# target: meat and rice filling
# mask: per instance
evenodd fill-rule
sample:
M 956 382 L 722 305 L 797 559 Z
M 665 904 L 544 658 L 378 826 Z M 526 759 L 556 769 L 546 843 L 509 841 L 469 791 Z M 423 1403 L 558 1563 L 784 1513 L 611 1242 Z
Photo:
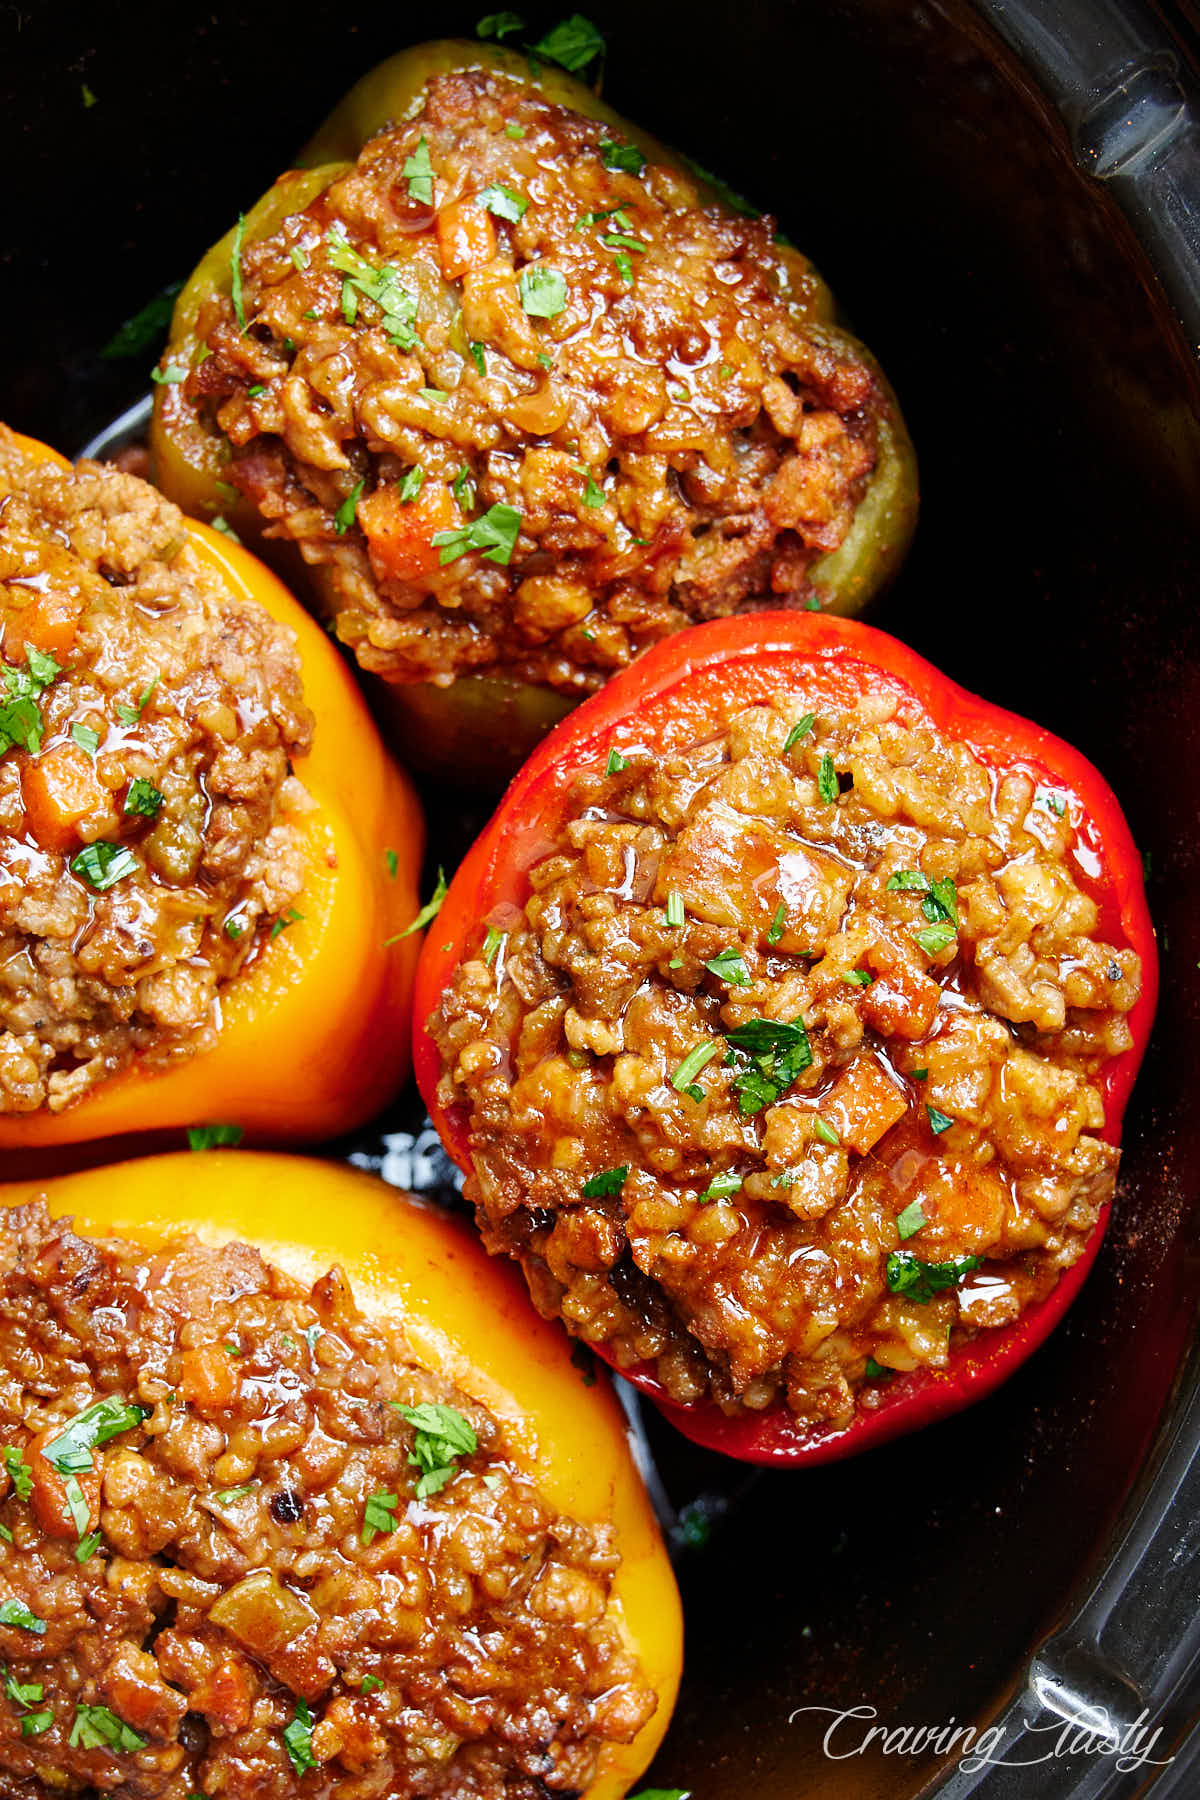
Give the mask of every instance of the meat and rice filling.
M 665 759 L 647 750 L 579 782 L 559 845 L 532 869 L 529 903 L 485 922 L 431 1024 L 445 1064 L 440 1100 L 467 1108 L 474 1169 L 467 1185 L 489 1246 L 521 1258 L 538 1305 L 627 1366 L 649 1364 L 679 1403 L 710 1394 L 730 1413 L 784 1399 L 801 1419 L 842 1427 L 893 1372 L 943 1364 L 963 1336 L 1013 1320 L 1077 1258 L 1114 1186 L 1119 1152 L 1103 1139 L 1102 1066 L 1131 1045 L 1126 1017 L 1140 991 L 1137 955 L 1107 938 L 1102 908 L 1086 882 L 1078 802 L 1019 770 L 993 774 L 965 745 L 896 721 L 892 702 L 864 698 L 853 711 L 809 713 L 801 693 L 739 711 L 720 734 Z
M 584 1791 L 604 1743 L 631 1741 L 656 1704 L 608 1609 L 618 1558 L 609 1529 L 557 1515 L 508 1452 L 499 1423 L 459 1391 L 413 1365 L 403 1345 L 365 1319 L 336 1268 L 307 1292 L 242 1244 L 216 1250 L 185 1242 L 150 1257 L 127 1243 L 81 1240 L 36 1203 L 0 1221 L 0 1782 L 4 1792 L 272 1800 L 339 1795 L 361 1800 L 537 1800 Z
M 135 1059 L 159 1066 L 207 1047 L 215 1036 L 218 993 L 292 916 L 303 885 L 303 861 L 294 819 L 309 803 L 289 764 L 311 744 L 312 719 L 303 701 L 295 637 L 259 607 L 231 596 L 188 544 L 180 512 L 140 480 L 88 462 L 71 471 L 27 459 L 11 435 L 0 428 L 0 1011 L 0 1114 L 62 1109 Z
M 690 177 L 612 139 L 609 128 L 551 103 L 512 78 L 473 70 L 432 80 L 417 116 L 370 139 L 354 167 L 272 235 L 241 250 L 237 297 L 211 300 L 198 323 L 206 354 L 188 373 L 167 368 L 166 408 L 199 408 L 233 445 L 229 480 L 255 503 L 273 535 L 293 540 L 319 572 L 339 633 L 365 666 L 403 683 L 491 670 L 577 694 L 594 688 L 648 644 L 690 622 L 757 605 L 815 605 L 809 567 L 843 542 L 878 456 L 883 386 L 858 345 L 801 315 L 812 286 L 805 265 L 774 242 L 772 222 L 704 203 Z

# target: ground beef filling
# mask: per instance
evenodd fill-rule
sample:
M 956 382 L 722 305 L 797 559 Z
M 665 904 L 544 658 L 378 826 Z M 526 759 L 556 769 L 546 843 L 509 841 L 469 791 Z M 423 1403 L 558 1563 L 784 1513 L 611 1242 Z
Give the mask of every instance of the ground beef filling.
M 618 1558 L 609 1530 L 556 1515 L 507 1452 L 497 1421 L 458 1391 L 411 1364 L 404 1347 L 365 1319 L 336 1268 L 306 1292 L 241 1244 L 214 1251 L 186 1241 L 149 1259 L 128 1243 L 83 1241 L 37 1204 L 6 1214 L 0 1234 L 0 1663 L 0 1787 L 71 1795 L 98 1790 L 176 1800 L 198 1793 L 238 1800 L 304 1795 L 537 1799 L 584 1790 L 605 1741 L 629 1742 L 655 1705 L 607 1613 Z M 421 1461 L 420 1424 L 431 1408 L 449 1409 L 454 1438 Z
M 877 1400 L 891 1372 L 940 1365 L 963 1336 L 1012 1320 L 1077 1258 L 1115 1183 L 1118 1151 L 1104 1140 L 1099 1071 L 1131 1043 L 1126 1016 L 1139 992 L 1137 955 L 1104 939 L 1099 903 L 1081 884 L 1074 856 L 1079 802 L 1017 771 L 995 776 L 963 745 L 896 722 L 890 702 L 807 716 L 802 693 L 740 711 L 720 734 L 674 757 L 631 753 L 626 767 L 580 781 L 559 847 L 533 869 L 529 903 L 483 922 L 489 934 L 458 971 L 431 1025 L 443 1055 L 442 1103 L 467 1107 L 474 1168 L 467 1184 L 489 1246 L 521 1258 L 538 1305 L 627 1366 L 649 1364 L 680 1403 L 710 1394 L 730 1413 L 782 1398 L 804 1419 L 840 1427 Z
M 800 315 L 813 284 L 804 264 L 774 243 L 772 223 L 701 202 L 695 182 L 669 166 L 615 167 L 610 129 L 550 103 L 513 79 L 474 71 L 432 80 L 416 118 L 370 140 L 352 170 L 241 257 L 243 327 L 231 299 L 213 300 L 198 323 L 205 359 L 164 396 L 167 408 L 198 408 L 233 444 L 230 478 L 321 573 L 339 632 L 364 665 L 402 683 L 493 670 L 575 694 L 595 687 L 643 647 L 688 623 L 760 604 L 804 604 L 811 563 L 843 542 L 877 457 L 882 387 L 857 345 Z M 431 182 L 412 176 L 427 151 Z
M 62 1109 L 135 1058 L 156 1067 L 208 1047 L 215 1037 L 217 996 L 291 916 L 303 885 L 303 860 L 294 820 L 310 804 L 289 763 L 311 745 L 312 718 L 303 702 L 295 637 L 259 607 L 232 597 L 188 545 L 180 512 L 141 480 L 91 463 L 71 470 L 30 462 L 0 427 L 0 849 L 0 1114 Z

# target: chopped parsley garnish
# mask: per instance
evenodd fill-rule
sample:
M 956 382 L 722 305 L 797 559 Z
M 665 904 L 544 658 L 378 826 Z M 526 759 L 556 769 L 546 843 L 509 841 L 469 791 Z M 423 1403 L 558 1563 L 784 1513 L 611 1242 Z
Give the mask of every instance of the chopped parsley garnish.
M 290 926 L 296 923 L 304 921 L 305 915 L 294 907 L 290 907 L 286 913 L 275 918 L 269 932 L 269 941 L 273 941 Z
M 605 39 L 593 23 L 579 14 L 573 14 L 550 29 L 533 47 L 534 53 L 558 64 L 572 73 L 579 73 L 596 58 L 605 54 Z
M 449 398 L 448 392 L 438 388 L 424 387 L 418 390 L 418 396 L 434 404 L 445 404 Z
M 39 1704 L 44 1698 L 44 1688 L 42 1683 L 21 1683 L 5 1668 L 3 1672 L 4 1693 L 17 1707 L 26 1708 Z
M 927 892 L 930 886 L 929 879 L 919 870 L 898 870 L 889 877 L 886 886 L 888 891 L 914 891 Z
M 487 185 L 478 195 L 478 204 L 492 214 L 507 221 L 515 223 L 522 218 L 530 203 L 528 198 L 499 183 L 494 182 Z
M 614 257 L 614 262 L 619 275 L 627 283 L 631 283 L 633 279 L 633 268 L 631 260 L 627 253 L 621 252 Z
M 886 1379 L 894 1372 L 876 1361 L 874 1357 L 868 1355 L 864 1368 L 864 1378 L 868 1380 L 881 1380 Z
M 289 250 L 289 257 L 298 272 L 306 272 L 309 265 L 307 254 L 301 246 L 292 246 Z
M 685 921 L 683 898 L 677 891 L 672 890 L 668 893 L 666 908 L 666 923 L 668 927 L 679 928 L 683 926 Z
M 467 511 L 474 507 L 476 490 L 472 472 L 464 464 L 459 470 L 452 484 L 452 492 L 456 501 L 462 510 Z
M 390 878 L 395 879 L 397 875 L 399 862 L 398 853 L 393 849 L 389 848 L 384 850 L 384 861 Z
M 741 954 L 738 950 L 729 947 L 706 961 L 704 966 L 713 974 L 733 986 L 750 986 L 750 977 Z
M 37 1636 L 43 1636 L 47 1630 L 46 1622 L 37 1616 L 22 1602 L 14 1598 L 9 1598 L 0 1604 L 0 1625 L 16 1627 Z
M 644 253 L 648 248 L 647 243 L 636 236 L 626 232 L 609 232 L 601 235 L 600 241 L 605 247 L 615 251 L 629 250 Z M 685 391 L 679 396 L 685 399 L 690 398 Z
M 128 848 L 108 841 L 99 840 L 86 846 L 71 859 L 69 866 L 75 875 L 85 880 L 96 892 L 103 892 L 113 887 L 118 882 L 136 872 L 139 866 L 136 858 Z
M 485 559 L 503 566 L 509 564 L 522 522 L 522 513 L 505 503 L 495 503 L 484 513 L 462 528 L 438 532 L 433 537 L 433 544 L 440 548 L 439 564 L 444 567 L 471 551 L 480 551 Z
M 150 372 L 150 380 L 157 385 L 178 385 L 186 380 L 188 372 L 186 365 L 174 363 L 169 363 L 165 369 L 152 368 Z
M 948 920 L 924 927 L 914 934 L 915 941 L 926 954 L 932 957 L 941 953 L 957 940 L 957 927 Z
M 812 1063 L 812 1050 L 803 1020 L 798 1018 L 790 1023 L 763 1019 L 752 1020 L 725 1033 L 730 1050 L 725 1062 L 736 1070 L 732 1083 L 740 1113 L 745 1116 L 756 1114 L 776 1101 Z
M 420 205 L 432 206 L 434 198 L 434 178 L 426 137 L 422 135 L 415 150 L 404 163 L 402 173 L 407 180 L 409 196 Z
M 247 324 L 243 298 L 242 254 L 246 223 L 244 214 L 239 214 L 237 225 L 234 231 L 231 249 L 231 296 L 237 322 L 243 335 L 247 329 Z
M 358 309 L 358 295 L 352 281 L 348 277 L 343 280 L 340 301 L 344 320 L 348 325 L 352 325 L 356 322 Z
M 235 1147 L 240 1144 L 244 1135 L 244 1128 L 239 1125 L 214 1123 L 188 1129 L 187 1136 L 190 1149 L 195 1152 L 205 1151 L 218 1147 Z
M 602 507 L 606 504 L 606 497 L 603 489 L 595 480 L 589 468 L 582 468 L 581 472 L 585 476 L 584 499 L 585 506 L 594 509 Z
M 557 270 L 540 263 L 527 265 L 521 272 L 518 284 L 520 300 L 524 311 L 530 316 L 551 319 L 562 313 L 566 305 L 566 283 L 562 274 Z
M 0 1446 L 0 1457 L 11 1480 L 17 1499 L 26 1503 L 29 1499 L 32 1487 L 32 1472 L 30 1466 L 25 1461 L 22 1450 L 13 1445 Z
M 917 1081 L 922 1081 L 928 1078 L 929 1068 L 922 1068 L 909 1071 L 910 1079 Z
M 928 1222 L 919 1201 L 912 1201 L 897 1217 L 897 1228 L 900 1239 L 904 1241 L 918 1233 Z
M 958 921 L 957 892 L 954 880 L 948 877 L 935 880 L 929 884 L 929 890 L 922 901 L 922 913 L 931 923 L 945 920 L 957 925 Z
M 839 791 L 837 775 L 832 757 L 829 753 L 824 753 L 820 761 L 817 782 L 820 799 L 827 804 L 832 804 L 837 800 Z
M 696 1045 L 685 1057 L 669 1077 L 672 1087 L 679 1092 L 686 1092 L 694 1098 L 693 1085 L 697 1076 L 718 1053 L 719 1045 L 714 1041 Z M 703 1089 L 696 1089 L 703 1099 Z
M 63 669 L 52 656 L 31 646 L 26 650 L 26 665 L 24 669 L 8 664 L 0 665 L 8 698 L 0 704 L 0 756 L 15 745 L 34 756 L 40 751 L 44 727 L 38 700 Z
M 937 1293 L 957 1286 L 967 1274 L 982 1266 L 983 1258 L 969 1255 L 938 1263 L 924 1262 L 913 1251 L 904 1250 L 889 1253 L 885 1272 L 889 1291 L 921 1304 L 928 1304 Z
M 589 1178 L 583 1186 L 582 1193 L 585 1198 L 594 1199 L 612 1197 L 619 1193 L 629 1173 L 630 1166 L 626 1164 L 599 1173 Z
M 841 979 L 849 985 L 865 988 L 873 983 L 874 977 L 869 971 L 859 968 L 843 972 Z
M 363 1677 L 360 1684 L 360 1691 L 364 1696 L 383 1689 L 384 1683 L 379 1677 L 368 1674 Z
M 254 1490 L 254 1484 L 248 1483 L 239 1486 L 222 1490 L 215 1493 L 214 1498 L 219 1505 L 226 1507 L 251 1494 Z
M 21 1728 L 22 1736 L 26 1737 L 40 1734 L 50 1728 L 54 1720 L 53 1710 L 47 1709 L 27 1714 L 21 1720 Z
M 152 819 L 163 805 L 164 795 L 148 780 L 138 776 L 131 783 L 126 795 L 123 810 L 127 815 L 137 815 Z
M 71 1472 L 64 1476 L 64 1496 L 78 1537 L 81 1541 L 86 1535 L 90 1521 L 89 1509 L 77 1476 Z
M 380 1490 L 369 1495 L 365 1501 L 363 1522 L 360 1533 L 360 1542 L 364 1547 L 369 1545 L 377 1535 L 393 1533 L 398 1525 L 394 1510 L 398 1504 L 398 1494 Z
M 443 1488 L 455 1474 L 457 1458 L 474 1453 L 477 1448 L 477 1436 L 468 1419 L 455 1408 L 438 1403 L 425 1403 L 412 1407 L 393 1402 L 394 1409 L 415 1429 L 414 1445 L 408 1456 L 408 1463 L 421 1471 L 415 1490 L 417 1499 L 423 1499 Z
M 526 135 L 524 127 L 514 121 L 510 121 L 505 127 L 505 135 L 509 138 L 515 140 L 523 139 Z
M 418 463 L 408 470 L 398 485 L 399 500 L 404 503 L 408 503 L 416 499 L 420 492 L 426 478 L 424 468 Z
M 297 1697 L 293 1718 L 284 1729 L 282 1735 L 285 1750 L 295 1773 L 299 1776 L 319 1765 L 312 1752 L 312 1737 L 313 1721 L 311 1713 L 305 1701 Z
M 439 867 L 434 891 L 432 897 L 420 910 L 411 922 L 399 932 L 385 941 L 385 948 L 398 942 L 430 924 L 439 912 L 448 890 L 444 870 Z M 389 859 L 395 852 L 388 852 Z M 393 872 L 389 860 L 389 871 Z
M 628 766 L 627 761 L 617 750 L 612 749 L 609 753 L 604 774 L 609 776 L 624 771 Z
M 702 1204 L 727 1198 L 738 1192 L 742 1188 L 744 1177 L 730 1173 L 713 1177 L 706 1189 L 697 1196 L 698 1202 Z
M 507 933 L 492 925 L 487 932 L 482 950 L 482 959 L 490 967 L 494 964 L 501 949 L 507 938 Z
M 836 1129 L 818 1115 L 814 1120 L 813 1125 L 814 1132 L 817 1137 L 828 1145 L 835 1146 L 840 1145 L 840 1137 Z
M 76 1546 L 74 1556 L 76 1562 L 82 1565 L 87 1562 L 99 1547 L 101 1540 L 101 1532 L 97 1530 L 89 1533 L 82 1537 Z
M 780 903 L 774 915 L 766 936 L 767 943 L 771 946 L 778 944 L 782 937 L 786 926 L 786 911 L 784 903 Z
M 930 1126 L 935 1135 L 940 1135 L 950 1128 L 955 1122 L 953 1118 L 945 1114 L 931 1104 L 927 1104 L 926 1109 Z
M 611 140 L 602 140 L 598 147 L 602 163 L 607 169 L 628 172 L 635 176 L 640 176 L 647 160 L 639 148 L 632 144 L 619 144 Z
M 475 28 L 477 37 L 485 39 L 494 38 L 499 41 L 526 28 L 526 20 L 512 10 L 506 10 L 484 16 L 479 20 Z
M 115 708 L 118 718 L 122 724 L 132 727 L 139 723 L 143 712 L 159 683 L 160 678 L 156 676 L 143 691 L 134 707 L 119 703 Z
M 331 267 L 349 277 L 356 291 L 379 307 L 382 313 L 381 326 L 385 333 L 397 347 L 408 350 L 415 346 L 417 339 L 414 323 L 417 315 L 417 299 L 401 285 L 396 269 L 387 264 L 378 269 L 351 247 L 340 226 L 334 225 L 326 234 L 326 254 Z
M 786 754 L 810 732 L 815 722 L 815 713 L 809 712 L 802 716 L 790 729 L 783 745 L 783 753 Z
M 11 1529 L 5 1525 L 0 1524 L 0 1539 L 11 1544 L 15 1541 Z
M 212 528 L 236 543 L 241 543 L 240 536 L 221 514 L 216 514 L 210 521 Z
M 247 391 L 248 397 L 253 398 L 260 397 L 266 390 L 265 384 L 257 383 L 250 386 Z
M 343 499 L 334 516 L 335 530 L 339 536 L 345 534 L 355 522 L 357 506 L 365 485 L 365 477 L 359 479 L 349 494 Z
M 91 1469 L 95 1465 L 91 1450 L 139 1426 L 149 1415 L 151 1409 L 136 1403 L 128 1404 L 115 1396 L 106 1396 L 92 1404 L 74 1417 L 57 1436 L 45 1445 L 42 1454 L 59 1473 L 76 1473 Z
M 486 375 L 486 362 L 485 345 L 479 341 L 472 341 L 469 345 L 469 352 L 478 373 L 481 377 Z
M 1065 796 L 1060 792 L 1052 790 L 1042 792 L 1041 797 L 1046 807 L 1056 816 L 1060 818 L 1065 816 L 1067 804 Z

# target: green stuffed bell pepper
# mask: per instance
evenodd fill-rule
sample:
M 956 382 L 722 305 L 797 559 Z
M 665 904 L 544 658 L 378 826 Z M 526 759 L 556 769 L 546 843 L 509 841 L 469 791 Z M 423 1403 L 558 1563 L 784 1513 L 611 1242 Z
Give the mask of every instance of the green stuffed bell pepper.
M 505 48 L 450 41 L 410 49 L 380 66 L 355 87 L 299 160 L 200 264 L 180 296 L 157 387 L 152 447 L 157 482 L 192 515 L 219 516 L 305 582 L 363 668 L 383 678 L 405 747 L 427 765 L 476 777 L 503 777 L 562 714 L 650 645 L 694 621 L 767 606 L 858 612 L 895 572 L 916 523 L 915 459 L 893 394 L 870 354 L 835 322 L 830 291 L 805 258 L 775 237 L 771 220 L 738 212 L 680 157 L 622 119 L 572 76 Z

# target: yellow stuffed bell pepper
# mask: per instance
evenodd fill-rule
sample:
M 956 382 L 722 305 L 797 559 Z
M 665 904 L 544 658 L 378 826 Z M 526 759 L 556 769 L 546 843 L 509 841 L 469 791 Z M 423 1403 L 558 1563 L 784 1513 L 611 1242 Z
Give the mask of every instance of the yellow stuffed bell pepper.
M 774 237 L 771 222 L 736 210 L 686 161 L 623 119 L 572 76 L 506 48 L 445 40 L 398 54 L 360 81 L 288 172 L 203 259 L 180 295 L 156 390 L 152 448 L 157 481 L 198 517 L 221 509 L 292 572 L 305 568 L 318 603 L 363 666 L 385 678 L 403 744 L 426 764 L 494 780 L 571 706 L 650 645 L 692 621 L 765 605 L 857 613 L 891 577 L 911 539 L 917 504 L 915 459 L 895 398 L 870 354 L 835 322 L 831 292 L 804 256 Z
M 398 1796 L 489 1780 L 619 1800 L 646 1769 L 669 1722 L 682 1663 L 679 1597 L 651 1508 L 630 1456 L 623 1415 L 603 1374 L 583 1376 L 563 1335 L 535 1314 L 514 1271 L 488 1258 L 464 1224 L 365 1175 L 313 1160 L 220 1151 L 150 1158 L 0 1192 L 0 1355 L 10 1292 L 21 1291 L 21 1330 L 45 1342 L 39 1370 L 0 1433 L 0 1570 L 9 1598 L 0 1646 L 14 1681 L 42 1683 L 33 1731 L 0 1731 L 0 1769 L 63 1791 L 138 1783 L 149 1791 L 329 1794 L 370 1768 Z
M 73 468 L 45 447 L 0 428 L 0 598 L 6 700 L 0 718 L 0 1149 L 13 1152 L 221 1121 L 263 1141 L 309 1141 L 350 1129 L 380 1109 L 403 1082 L 416 934 L 394 941 L 415 916 L 424 827 L 413 788 L 387 755 L 367 711 L 333 646 L 272 574 L 228 536 L 184 518 L 141 480 L 92 464 Z

